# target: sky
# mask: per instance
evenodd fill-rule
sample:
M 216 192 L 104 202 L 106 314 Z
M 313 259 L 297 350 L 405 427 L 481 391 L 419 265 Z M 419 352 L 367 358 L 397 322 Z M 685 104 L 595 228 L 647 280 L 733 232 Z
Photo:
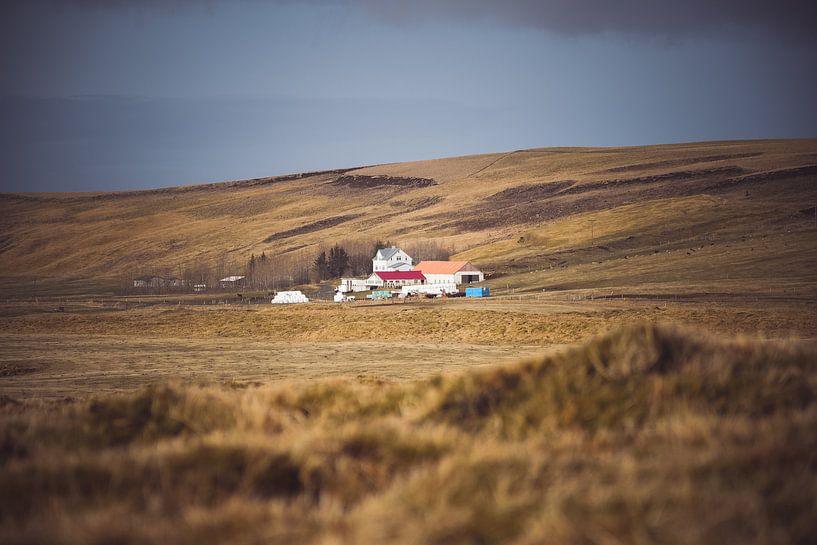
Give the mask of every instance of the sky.
M 550 146 L 615 146 L 730 139 L 817 137 L 817 3 L 786 0 L 689 0 L 684 2 L 653 0 L 302 0 L 3 0 L 0 13 L 0 191 L 86 191 L 135 189 L 202 183 L 344 167 Z

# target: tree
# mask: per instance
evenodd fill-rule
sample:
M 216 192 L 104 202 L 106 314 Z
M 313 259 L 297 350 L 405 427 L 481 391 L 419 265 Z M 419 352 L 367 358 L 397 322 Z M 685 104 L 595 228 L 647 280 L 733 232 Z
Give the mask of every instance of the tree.
M 316 272 L 319 281 L 327 278 L 329 273 L 329 263 L 325 251 L 321 251 L 314 263 L 313 267 Z
M 348 254 L 344 248 L 337 244 L 330 249 L 327 266 L 329 278 L 340 278 L 349 266 L 349 258 Z

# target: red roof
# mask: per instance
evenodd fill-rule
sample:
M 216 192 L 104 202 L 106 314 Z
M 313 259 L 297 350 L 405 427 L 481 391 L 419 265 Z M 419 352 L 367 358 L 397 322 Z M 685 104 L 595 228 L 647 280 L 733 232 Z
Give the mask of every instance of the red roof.
M 378 271 L 374 273 L 384 281 L 409 280 L 425 280 L 425 276 L 419 271 Z

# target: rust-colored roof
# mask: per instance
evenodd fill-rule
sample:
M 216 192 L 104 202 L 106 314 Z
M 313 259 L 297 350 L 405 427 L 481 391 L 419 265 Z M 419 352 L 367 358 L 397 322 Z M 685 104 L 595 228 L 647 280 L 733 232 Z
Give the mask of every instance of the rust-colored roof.
M 476 268 L 467 261 L 423 261 L 415 266 L 413 270 L 422 272 L 425 274 L 453 274 L 464 269 L 476 271 Z

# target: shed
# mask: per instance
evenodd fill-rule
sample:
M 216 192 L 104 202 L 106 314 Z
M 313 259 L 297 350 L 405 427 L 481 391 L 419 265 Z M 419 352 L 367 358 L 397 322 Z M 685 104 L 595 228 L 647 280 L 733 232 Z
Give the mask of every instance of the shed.
M 221 287 L 227 289 L 243 286 L 244 282 L 245 276 L 232 275 L 221 279 L 219 282 Z

